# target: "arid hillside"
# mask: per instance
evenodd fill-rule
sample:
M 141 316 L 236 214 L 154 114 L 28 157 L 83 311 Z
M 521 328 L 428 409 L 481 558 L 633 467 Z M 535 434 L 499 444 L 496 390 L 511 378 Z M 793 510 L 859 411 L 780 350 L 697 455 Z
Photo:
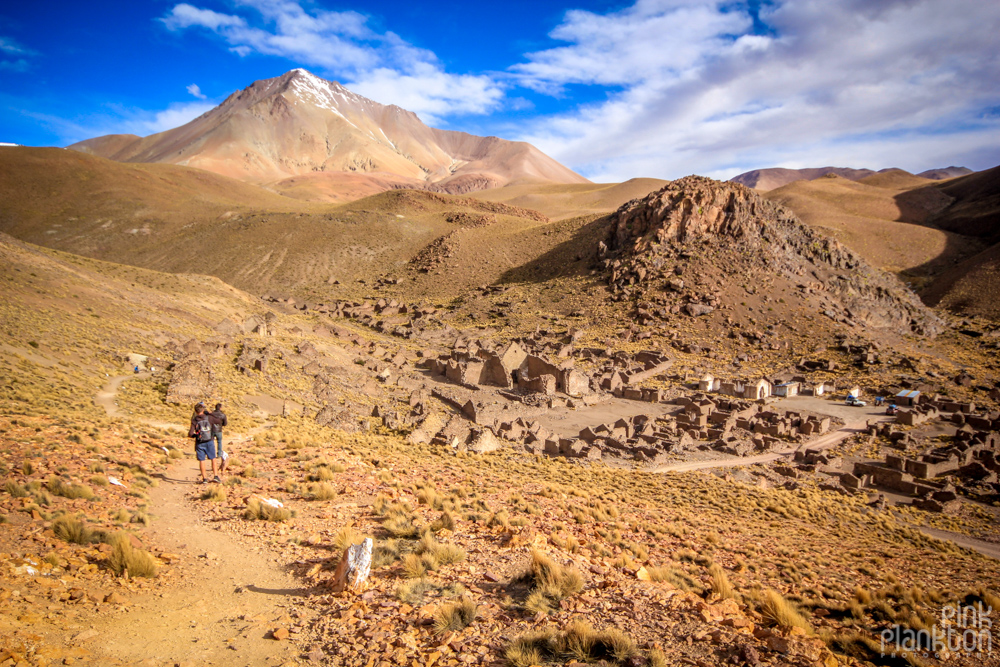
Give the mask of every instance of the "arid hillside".
M 461 193 L 503 186 L 509 183 L 588 183 L 585 179 L 528 144 L 428 127 L 413 113 L 396 106 L 380 104 L 298 68 L 276 78 L 258 81 L 227 98 L 222 104 L 184 126 L 143 138 L 123 134 L 100 137 L 75 144 L 69 148 L 120 161 L 166 163 L 189 166 L 260 184 L 270 184 L 278 190 L 293 190 L 297 196 L 329 200 L 333 191 L 341 200 L 351 191 L 393 187 L 425 188 L 440 192 Z
M 917 289 L 931 305 L 943 305 L 958 312 L 996 317 L 992 287 L 992 246 L 997 242 L 1000 217 L 997 195 L 1000 172 L 995 168 L 940 182 L 936 182 L 896 170 L 888 170 L 854 182 L 834 176 L 792 183 L 766 193 L 767 198 L 791 208 L 804 222 L 831 234 L 875 265 L 898 274 Z

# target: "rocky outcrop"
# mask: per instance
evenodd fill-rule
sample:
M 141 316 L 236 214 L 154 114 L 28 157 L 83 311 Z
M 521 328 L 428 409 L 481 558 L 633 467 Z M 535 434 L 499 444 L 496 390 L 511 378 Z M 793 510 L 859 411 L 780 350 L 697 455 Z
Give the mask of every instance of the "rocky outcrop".
M 804 225 L 787 209 L 765 199 L 742 185 L 690 175 L 644 197 L 626 203 L 612 215 L 609 235 L 598 251 L 614 291 L 623 296 L 639 296 L 639 290 L 677 295 L 685 288 L 675 271 L 680 272 L 678 260 L 692 260 L 691 246 L 699 247 L 698 258 L 705 266 L 688 266 L 694 272 L 713 270 L 735 278 L 762 271 L 808 293 L 821 293 L 828 318 L 868 327 L 934 336 L 944 328 L 942 323 L 900 280 L 867 264 L 862 258 L 838 242 Z M 715 304 L 692 303 L 683 307 L 690 316 L 705 315 Z

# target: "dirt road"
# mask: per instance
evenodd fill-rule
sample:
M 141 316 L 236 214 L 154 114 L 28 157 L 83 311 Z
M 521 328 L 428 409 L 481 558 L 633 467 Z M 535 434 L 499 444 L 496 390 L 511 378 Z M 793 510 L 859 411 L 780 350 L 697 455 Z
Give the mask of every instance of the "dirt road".
M 94 401 L 97 406 L 103 408 L 110 417 L 129 418 L 154 427 L 184 431 L 184 427 L 172 423 L 146 419 L 127 414 L 121 411 L 116 402 L 118 390 L 123 382 L 128 379 L 145 379 L 151 377 L 151 372 L 142 372 L 112 377 L 95 395 Z

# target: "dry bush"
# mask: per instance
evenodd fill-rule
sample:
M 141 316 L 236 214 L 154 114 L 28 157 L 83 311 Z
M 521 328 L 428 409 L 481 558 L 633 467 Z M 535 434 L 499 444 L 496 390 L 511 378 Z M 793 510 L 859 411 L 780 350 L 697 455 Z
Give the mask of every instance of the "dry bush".
M 12 480 L 7 480 L 5 483 L 4 490 L 13 497 L 18 498 L 23 498 L 28 496 L 29 494 L 26 488 Z
M 550 629 L 543 629 L 523 633 L 511 641 L 504 649 L 504 657 L 512 667 L 529 667 L 542 664 L 546 658 L 552 656 L 555 652 L 553 644 L 556 638 L 556 633 Z
M 94 498 L 94 493 L 92 489 L 86 485 L 66 483 L 60 478 L 54 476 L 49 478 L 46 486 L 50 492 L 56 495 L 70 499 L 84 499 L 88 500 Z
M 403 558 L 402 565 L 402 571 L 405 578 L 412 579 L 418 579 L 422 578 L 427 574 L 428 570 L 433 570 L 433 567 L 428 567 L 429 564 L 434 564 L 433 557 L 428 554 L 422 554 L 410 553 Z
M 414 516 L 410 510 L 401 506 L 397 506 L 388 510 L 382 525 L 385 530 L 395 537 L 400 538 L 409 538 L 416 537 L 420 531 L 414 522 Z
M 717 564 L 713 564 L 709 569 L 709 573 L 712 579 L 712 590 L 715 596 L 721 599 L 729 598 L 734 599 L 737 597 L 734 589 L 725 572 L 721 566 Z
M 455 522 L 453 516 L 449 511 L 445 510 L 439 519 L 431 523 L 430 527 L 431 531 L 436 532 L 443 530 L 447 530 L 454 531 L 455 527 Z
M 112 536 L 110 542 L 113 550 L 108 560 L 110 569 L 118 575 L 127 572 L 129 577 L 142 577 L 151 578 L 156 576 L 157 566 L 155 558 L 146 551 L 134 548 L 128 533 L 120 532 Z
M 330 484 L 323 482 L 316 484 L 310 485 L 308 497 L 312 500 L 322 501 L 334 499 L 338 496 L 336 489 Z
M 241 472 L 241 476 L 245 478 L 257 478 L 258 474 L 255 468 L 251 465 L 247 465 Z
M 776 591 L 767 588 L 758 604 L 758 610 L 766 623 L 786 629 L 797 627 L 802 629 L 808 634 L 813 634 L 813 628 L 793 604 L 788 601 Z
M 98 535 L 82 522 L 69 516 L 61 516 L 53 522 L 52 528 L 57 538 L 69 542 L 83 545 L 98 541 Z
M 404 553 L 399 540 L 393 539 L 388 540 L 380 540 L 375 543 L 372 554 L 372 569 L 376 569 L 393 563 L 400 559 Z
M 465 550 L 456 545 L 437 542 L 431 535 L 426 535 L 421 539 L 414 552 L 421 555 L 426 554 L 432 555 L 437 562 L 442 565 L 452 564 L 464 560 L 466 556 Z
M 446 603 L 439 607 L 435 614 L 434 621 L 435 630 L 439 635 L 449 631 L 462 630 L 470 625 L 475 619 L 478 613 L 478 605 L 470 598 L 466 596 L 459 601 Z
M 108 479 L 104 476 L 100 475 L 95 475 L 89 478 L 89 483 L 99 486 L 107 486 L 109 483 Z
M 396 589 L 396 595 L 399 600 L 408 604 L 415 605 L 420 602 L 427 593 L 432 591 L 436 591 L 440 588 L 425 578 L 415 578 L 402 582 Z
M 577 593 L 583 589 L 583 578 L 579 571 L 574 568 L 565 568 L 537 550 L 533 550 L 531 554 L 532 559 L 529 568 L 517 579 L 530 584 L 531 590 L 525 602 L 525 608 L 535 613 L 547 613 L 551 611 L 552 604 Z
M 342 552 L 351 546 L 361 544 L 366 537 L 352 527 L 342 527 L 333 535 L 332 543 L 338 552 Z
M 291 518 L 291 511 L 283 507 L 279 508 L 266 503 L 261 502 L 255 498 L 251 498 L 248 503 L 243 515 L 246 520 L 261 520 L 277 522 L 282 522 Z
M 227 491 L 223 485 L 215 484 L 207 488 L 201 495 L 201 500 L 208 500 L 214 502 L 225 502 L 228 497 Z

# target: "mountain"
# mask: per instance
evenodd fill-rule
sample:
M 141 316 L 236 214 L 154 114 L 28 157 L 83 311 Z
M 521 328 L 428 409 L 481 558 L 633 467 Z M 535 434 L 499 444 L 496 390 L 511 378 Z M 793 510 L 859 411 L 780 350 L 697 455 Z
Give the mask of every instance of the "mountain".
M 943 180 L 974 173 L 970 168 L 951 166 L 946 168 L 929 169 L 920 173 L 916 176 L 933 180 Z
M 516 183 L 589 183 L 586 179 L 565 167 L 529 144 L 428 127 L 413 113 L 394 105 L 383 105 L 356 94 L 336 82 L 326 81 L 301 68 L 276 78 L 258 81 L 227 98 L 222 104 L 181 127 L 142 138 L 131 135 L 108 135 L 73 144 L 71 149 L 123 162 L 166 163 L 195 167 L 250 182 L 268 185 L 280 192 L 286 190 L 299 198 L 344 199 L 339 193 L 346 186 L 370 193 L 397 187 L 420 188 L 449 193 L 462 193 Z
M 852 181 L 860 181 L 878 174 L 891 173 L 900 173 L 914 176 L 900 169 L 890 168 L 879 170 L 830 167 L 791 169 L 781 168 L 768 168 L 749 171 L 734 177 L 729 180 L 760 191 L 769 191 L 799 181 L 810 181 L 833 175 Z M 931 180 L 939 180 L 948 179 L 973 172 L 966 167 L 952 167 L 933 169 L 922 172 L 914 177 Z
M 748 171 L 730 179 L 730 181 L 741 184 L 753 189 L 764 191 L 771 190 L 796 181 L 817 179 L 832 174 L 851 180 L 857 180 L 877 173 L 873 170 L 833 167 L 793 169 L 779 168 L 770 168 Z

